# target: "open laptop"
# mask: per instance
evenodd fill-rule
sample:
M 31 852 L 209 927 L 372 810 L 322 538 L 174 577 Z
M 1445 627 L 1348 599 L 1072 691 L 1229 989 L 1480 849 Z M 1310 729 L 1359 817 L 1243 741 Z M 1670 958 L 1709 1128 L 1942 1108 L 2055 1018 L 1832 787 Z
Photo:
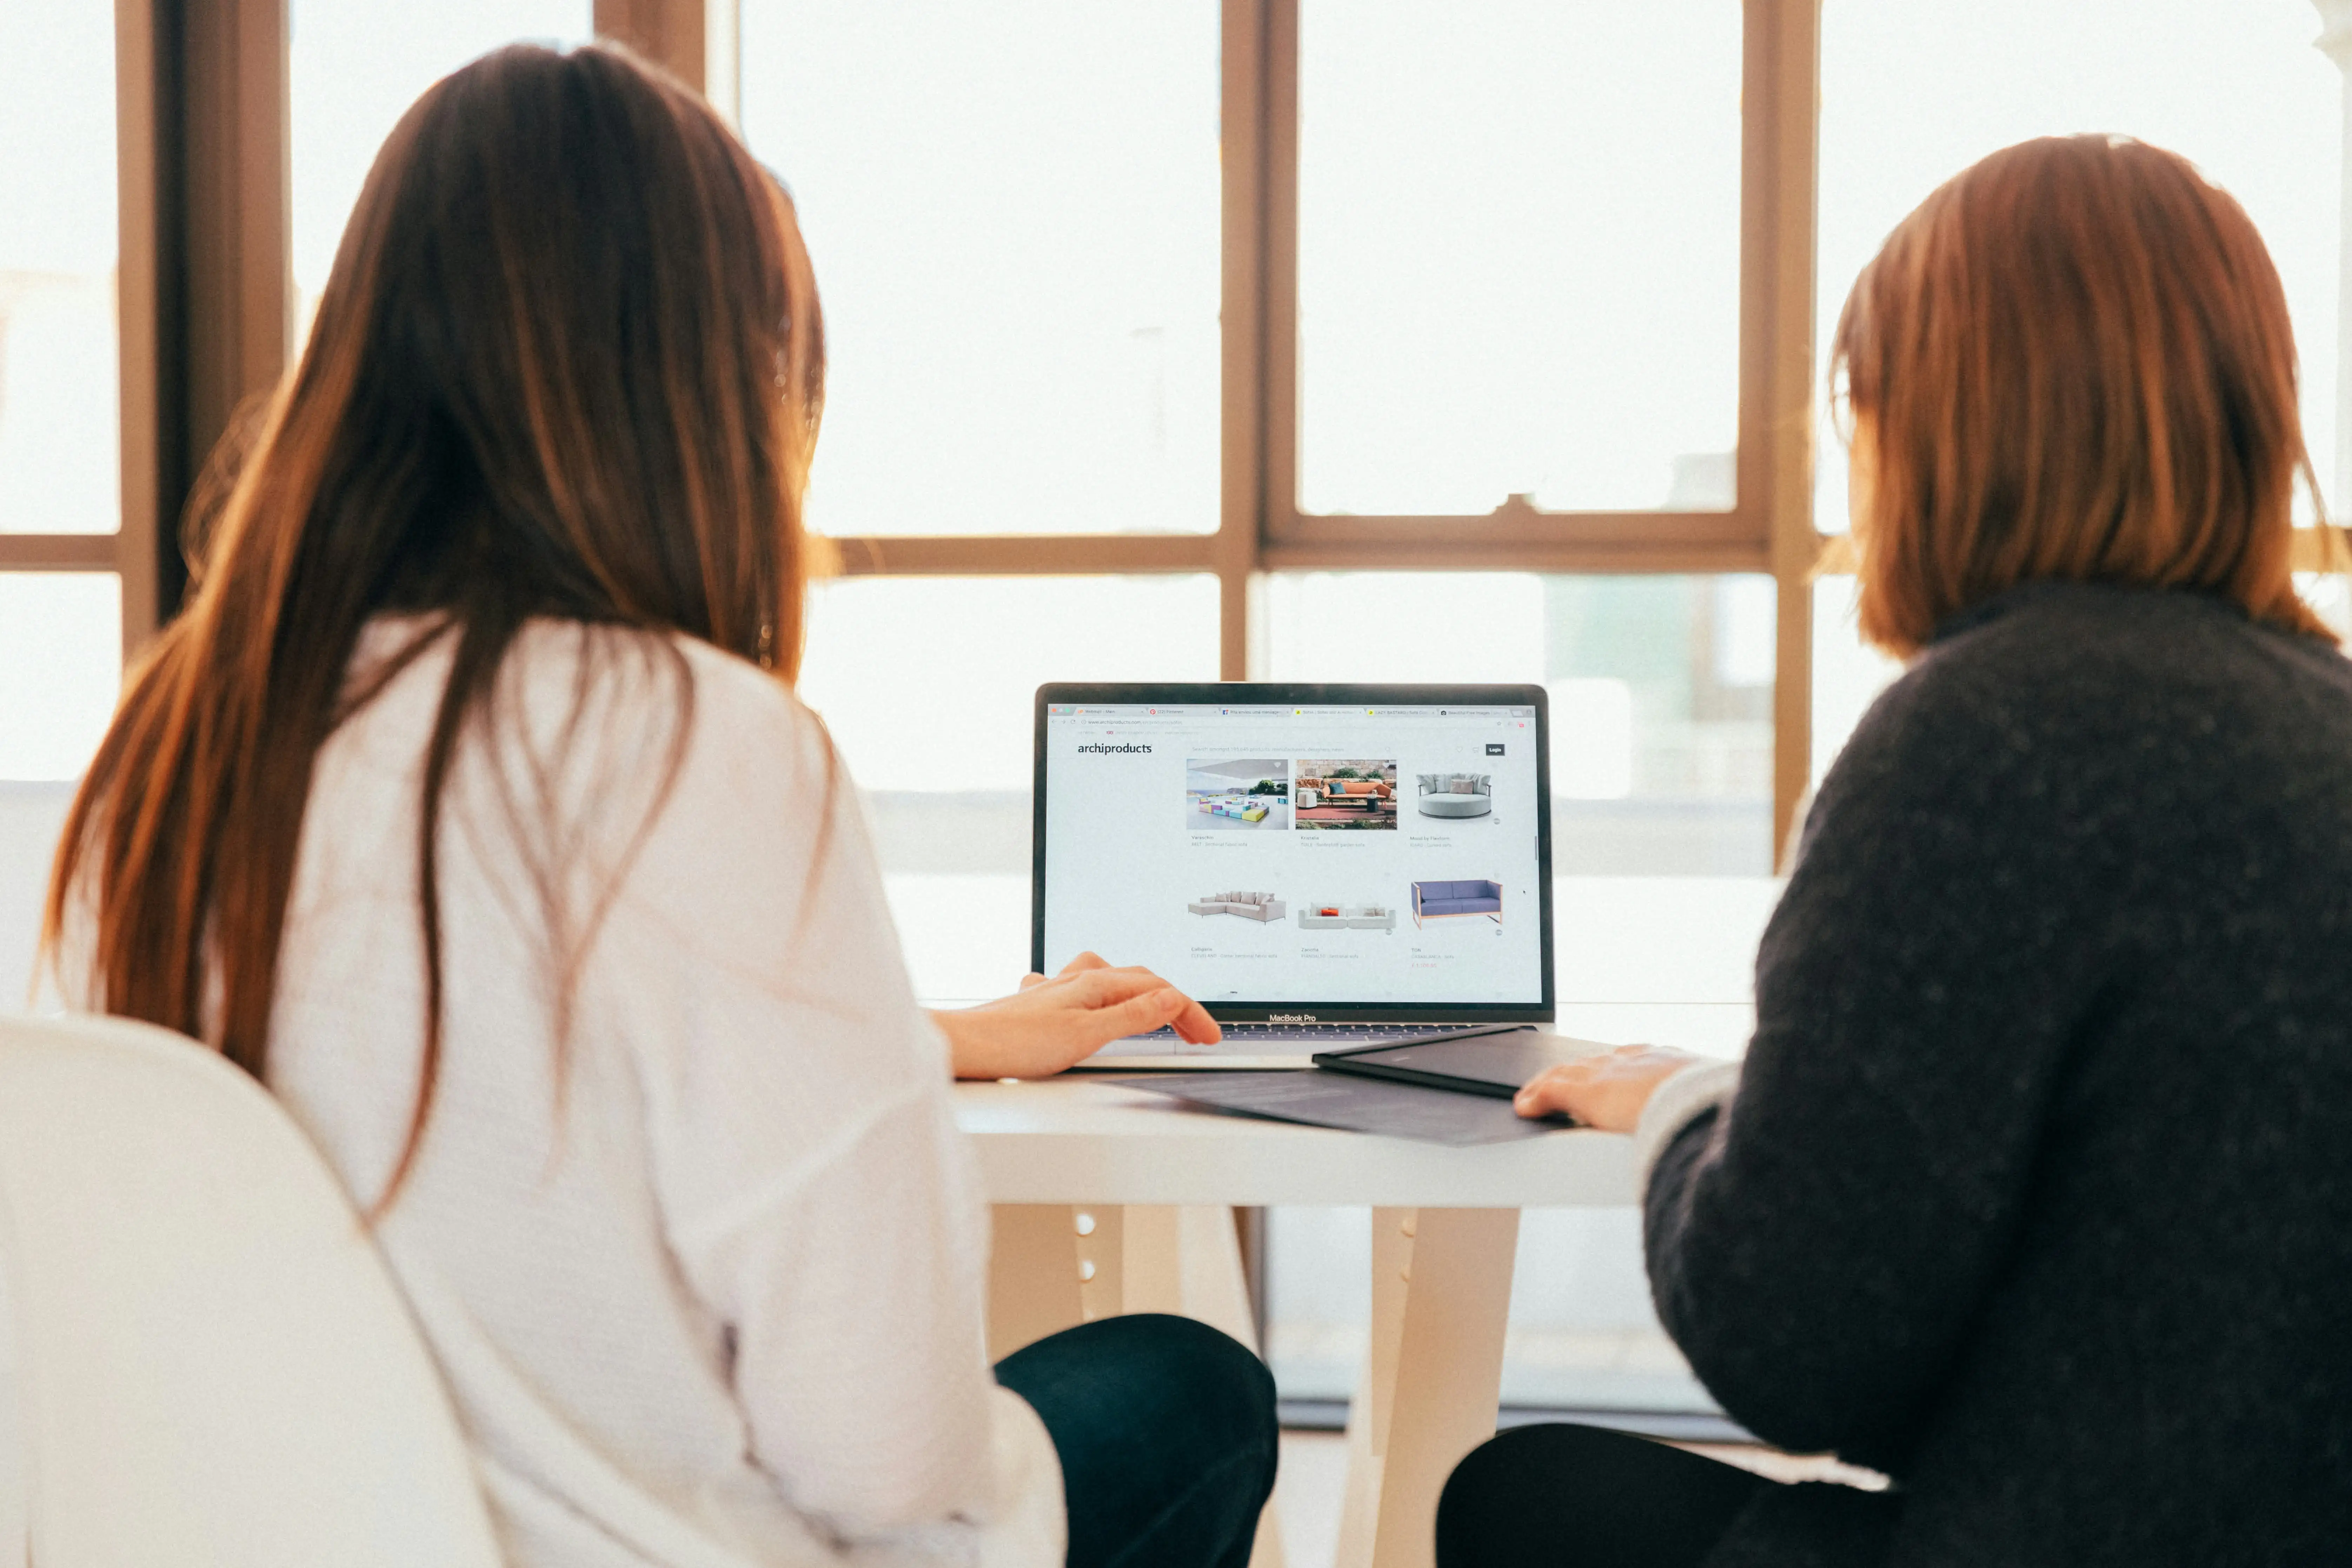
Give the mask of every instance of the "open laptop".
M 1083 951 L 1152 969 L 1202 1003 L 1225 1031 L 1220 1044 L 1198 1047 L 1165 1031 L 1119 1041 L 1079 1065 L 1095 1069 L 1306 1068 L 1316 1051 L 1546 1026 L 1554 1020 L 1548 710 L 1540 686 L 1220 684 L 1047 684 L 1036 692 L 1031 966 L 1051 975 Z

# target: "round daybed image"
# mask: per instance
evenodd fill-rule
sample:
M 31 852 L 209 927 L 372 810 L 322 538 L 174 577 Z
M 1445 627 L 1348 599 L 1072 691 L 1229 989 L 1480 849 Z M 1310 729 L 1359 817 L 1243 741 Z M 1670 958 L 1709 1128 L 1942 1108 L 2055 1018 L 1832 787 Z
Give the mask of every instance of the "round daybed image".
M 1422 816 L 1444 818 L 1465 818 L 1487 816 L 1492 810 L 1491 774 L 1470 774 L 1423 773 L 1418 775 L 1417 809 Z

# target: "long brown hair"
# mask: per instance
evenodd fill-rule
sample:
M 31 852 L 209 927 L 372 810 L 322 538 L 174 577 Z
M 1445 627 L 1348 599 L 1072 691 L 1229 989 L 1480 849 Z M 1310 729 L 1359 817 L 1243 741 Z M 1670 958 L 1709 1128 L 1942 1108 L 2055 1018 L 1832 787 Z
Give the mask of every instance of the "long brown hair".
M 405 611 L 431 629 L 406 650 L 455 644 L 425 766 L 417 865 L 427 986 L 422 1079 L 407 1140 L 380 1205 L 399 1190 L 433 1101 L 442 1029 L 442 962 L 435 845 L 444 784 L 458 739 L 488 707 L 501 658 L 528 619 L 542 617 L 695 637 L 793 678 L 799 657 L 807 548 L 799 510 L 822 405 L 823 339 L 814 284 L 789 197 L 696 95 L 618 51 L 511 47 L 438 82 L 405 114 L 378 155 L 345 233 L 305 352 L 252 429 L 216 513 L 192 545 L 193 596 L 137 671 L 71 809 L 49 889 L 44 942 L 54 956 L 69 915 L 89 903 L 92 976 L 104 1009 L 203 1037 L 257 1078 L 265 1074 L 278 952 L 314 758 L 338 723 L 391 677 L 352 691 L 346 676 L 370 618 Z
M 2240 205 L 2179 155 L 2121 137 L 2079 136 L 2030 141 L 1990 155 L 1942 185 L 1898 226 L 1854 284 L 1839 321 L 1831 357 L 1876 474 L 1868 516 L 1856 520 L 1861 629 L 1873 642 L 1907 657 L 1950 615 L 2028 579 L 2058 578 L 2213 592 L 2278 626 L 2327 635 L 2292 584 L 2292 500 L 2298 475 L 2318 497 L 2298 418 L 2295 353 L 2283 287 L 2257 231 Z

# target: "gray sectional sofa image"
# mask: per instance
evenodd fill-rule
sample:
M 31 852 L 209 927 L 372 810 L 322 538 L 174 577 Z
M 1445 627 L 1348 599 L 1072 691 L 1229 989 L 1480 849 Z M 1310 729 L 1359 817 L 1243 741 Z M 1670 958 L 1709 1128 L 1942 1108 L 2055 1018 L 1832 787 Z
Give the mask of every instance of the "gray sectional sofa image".
M 1492 808 L 1492 775 L 1484 773 L 1423 773 L 1418 774 L 1417 809 L 1422 816 L 1444 818 L 1467 818 L 1490 815 Z
M 1395 909 L 1374 905 L 1308 905 L 1298 910 L 1298 924 L 1305 929 L 1372 929 L 1393 931 L 1396 921 Z
M 1429 919 L 1485 915 L 1499 923 L 1503 892 L 1498 883 L 1489 880 L 1458 880 L 1454 881 L 1416 881 L 1412 884 L 1413 913 L 1417 927 Z
M 1213 894 L 1205 899 L 1190 902 L 1187 907 L 1190 912 L 1199 915 L 1231 914 L 1265 922 L 1282 920 L 1287 906 L 1271 893 L 1252 891 L 1229 891 Z

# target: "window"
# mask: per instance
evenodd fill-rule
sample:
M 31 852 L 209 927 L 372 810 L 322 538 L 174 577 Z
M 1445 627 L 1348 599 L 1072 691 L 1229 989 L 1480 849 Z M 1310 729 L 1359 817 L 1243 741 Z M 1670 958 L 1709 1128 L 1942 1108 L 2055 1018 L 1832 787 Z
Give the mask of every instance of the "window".
M 95 750 L 114 707 L 121 673 L 121 598 L 118 578 L 109 572 L 0 573 L 0 781 L 69 781 L 79 776 Z
M 402 114 L 425 88 L 451 70 L 489 49 L 521 39 L 559 45 L 583 42 L 592 36 L 590 0 L 289 0 L 291 188 L 290 230 L 298 343 L 306 335 L 347 221 L 378 149 Z
M 1516 681 L 1546 685 L 1551 711 L 1555 871 L 1558 875 L 1769 875 L 1771 864 L 1771 695 L 1775 661 L 1775 594 L 1769 577 L 1568 577 L 1523 573 L 1335 573 L 1273 575 L 1266 584 L 1266 674 L 1278 679 Z
M 1207 532 L 1218 518 L 1220 215 L 1218 26 L 1214 5 L 1101 5 L 1080 0 L 1023 0 L 972 7 L 866 0 L 744 0 L 744 132 L 754 152 L 775 166 L 794 193 L 824 305 L 829 358 L 826 416 L 808 506 L 813 526 L 837 535 Z
M 19 6 L 10 13 L 11 47 L 0 55 L 0 566 L 110 565 L 121 517 L 119 376 L 114 29 L 109 6 Z M 115 701 L 121 650 L 120 581 L 112 572 L 0 572 L 0 782 L 70 780 L 83 769 Z
M 827 721 L 846 765 L 864 791 L 892 905 L 919 994 L 931 999 L 983 1000 L 1007 992 L 1028 968 L 1032 805 L 1032 698 L 1038 684 L 1054 679 L 1214 680 L 1216 674 L 1216 586 L 1213 577 L 1169 575 L 1150 577 L 837 579 L 814 591 L 800 693 Z
M 1299 506 L 1308 513 L 1486 514 L 1517 493 L 1545 511 L 1732 507 L 1738 335 L 1741 12 L 1714 0 L 1635 7 L 1523 0 L 1433 11 L 1410 0 L 1304 0 L 1298 43 Z
M 0 211 L 10 215 L 0 229 L 0 532 L 100 534 L 118 529 L 120 513 L 115 277 L 117 257 L 116 163 L 113 25 L 109 7 L 29 5 L 11 9 L 9 47 L 0 62 Z

